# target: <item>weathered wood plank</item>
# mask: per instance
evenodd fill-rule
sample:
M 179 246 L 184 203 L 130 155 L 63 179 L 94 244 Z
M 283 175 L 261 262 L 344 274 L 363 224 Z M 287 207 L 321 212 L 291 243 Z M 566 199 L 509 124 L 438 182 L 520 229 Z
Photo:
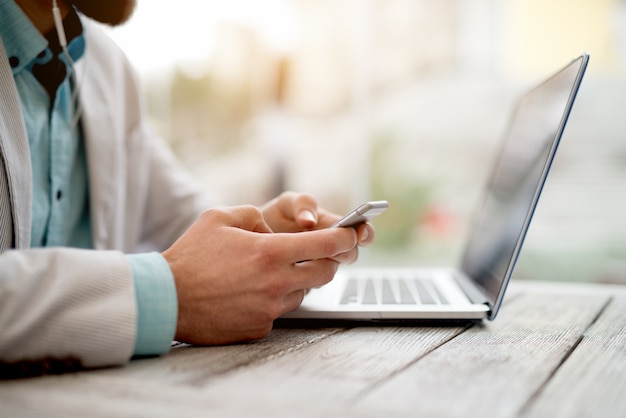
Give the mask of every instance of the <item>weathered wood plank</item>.
M 210 400 L 202 393 L 192 390 L 199 380 L 203 385 L 233 370 L 280 356 L 307 345 L 312 344 L 341 330 L 328 328 L 304 330 L 274 330 L 267 338 L 253 342 L 219 347 L 181 347 L 172 349 L 167 355 L 156 358 L 133 361 L 127 366 L 56 376 L 0 382 L 0 417 L 27 416 L 43 417 L 48 416 L 77 417 L 143 416 L 147 417 L 168 416 L 185 410 L 190 416 L 204 416 L 205 411 L 252 410 L 250 405 L 243 404 L 237 399 L 226 399 Z M 126 411 L 122 415 L 115 411 Z
M 243 405 L 235 399 L 210 400 L 205 398 L 201 392 L 190 386 L 166 385 L 158 381 L 143 380 L 141 381 L 124 379 L 117 376 L 111 376 L 96 378 L 87 378 L 82 374 L 38 378 L 30 382 L 24 381 L 6 382 L 0 383 L 0 417 L 33 417 L 42 418 L 55 417 L 74 418 L 137 417 L 154 418 L 178 416 L 193 417 L 216 416 L 243 416 L 242 411 L 251 412 L 251 405 Z
M 246 368 L 207 385 L 206 392 L 210 398 L 219 398 L 245 392 L 250 399 L 264 401 L 279 396 L 286 405 L 290 404 L 296 407 L 304 402 L 309 409 L 332 402 L 345 404 L 363 389 L 376 382 L 387 378 L 465 330 L 464 327 L 369 328 L 365 327 L 352 329 L 329 337 L 314 344 L 271 361 Z
M 92 377 L 101 376 L 123 376 L 128 379 L 141 379 L 158 380 L 164 383 L 190 385 L 203 385 L 224 374 L 242 367 L 293 351 L 310 344 L 314 344 L 318 341 L 340 331 L 337 327 L 326 329 L 274 330 L 266 338 L 246 343 L 231 345 L 208 347 L 180 346 L 172 349 L 168 354 L 157 358 L 144 359 L 131 362 L 128 366 L 89 373 Z
M 579 417 L 626 417 L 626 297 L 618 297 L 611 300 L 605 311 L 584 335 L 580 343 L 538 396 L 523 413 L 524 416 Z
M 208 413 L 218 416 L 291 416 L 295 410 L 302 417 L 328 416 L 341 412 L 340 416 L 351 416 L 351 407 L 327 402 L 330 398 L 347 399 L 372 382 L 385 377 L 408 364 L 464 330 L 464 328 L 358 328 L 320 338 L 309 344 L 301 344 L 296 350 L 277 352 L 260 360 L 241 365 L 236 361 L 228 360 L 226 354 L 213 359 L 214 347 L 196 348 L 192 351 L 181 351 L 180 357 L 197 357 L 190 365 L 181 360 L 180 370 L 151 360 L 136 367 L 131 379 L 127 373 L 134 367 L 113 370 L 34 379 L 27 381 L 0 384 L 0 414 L 18 410 L 27 415 L 42 417 L 51 416 L 80 417 L 116 416 L 116 411 L 124 411 L 124 416 L 151 417 L 170 417 L 174 414 L 188 416 L 204 416 Z M 285 349 L 285 341 L 300 341 L 303 330 L 277 330 L 279 345 Z M 231 365 L 219 370 L 219 379 L 212 373 L 202 374 L 207 370 L 214 370 L 221 360 Z M 355 416 L 380 417 L 379 413 L 372 411 L 360 412 Z M 241 359 L 242 355 L 235 352 L 243 346 L 230 346 L 231 350 L 226 351 Z M 161 374 L 167 370 L 181 377 L 172 379 Z M 208 368 L 198 374 L 192 365 Z M 321 330 L 311 330 L 306 332 L 329 333 Z M 185 376 L 194 376 L 189 381 Z
M 384 415 L 375 410 L 354 413 L 349 409 L 341 409 L 331 403 L 318 402 L 305 396 L 299 399 L 286 399 L 284 395 L 277 391 L 269 398 L 260 400 L 243 391 L 238 394 L 232 393 L 220 398 L 208 397 L 206 393 L 195 387 L 171 385 L 163 385 L 159 382 L 144 381 L 139 384 L 130 385 L 122 379 L 95 379 L 86 384 L 83 380 L 74 376 L 64 376 L 52 379 L 48 377 L 37 379 L 32 382 L 13 382 L 9 387 L 0 382 L 0 417 L 39 418 L 109 418 L 113 417 L 134 418 L 170 418 L 174 417 L 197 418 L 213 417 L 226 418 L 275 418 L 296 416 L 300 418 L 338 417 L 380 418 Z M 60 383 L 61 389 L 56 388 Z
M 601 286 L 541 285 L 513 285 L 497 321 L 465 330 L 461 328 L 402 328 L 382 327 L 343 329 L 275 330 L 268 338 L 253 343 L 219 347 L 182 347 L 160 358 L 132 362 L 128 367 L 0 383 L 0 417 L 152 417 L 284 417 L 296 415 L 300 417 L 339 416 L 345 417 L 418 416 L 515 416 L 521 413 L 528 416 L 597 416 L 597 411 L 624 415 L 625 355 L 626 287 L 615 289 Z M 607 304 L 612 293 L 616 297 Z
M 374 387 L 361 398 L 356 400 L 354 406 L 360 409 L 369 407 L 384 408 L 397 415 L 462 417 L 483 415 L 500 417 L 515 416 L 526 402 L 551 375 L 601 310 L 608 300 L 606 296 L 589 297 L 576 295 L 540 294 L 520 294 L 506 306 L 495 321 L 471 329 L 452 340 L 379 387 Z

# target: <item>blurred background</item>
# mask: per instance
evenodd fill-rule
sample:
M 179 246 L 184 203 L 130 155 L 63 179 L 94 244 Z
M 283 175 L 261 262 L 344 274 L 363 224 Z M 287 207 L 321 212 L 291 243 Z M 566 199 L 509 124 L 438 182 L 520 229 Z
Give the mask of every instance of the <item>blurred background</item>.
M 516 97 L 585 51 L 591 54 L 590 64 L 513 277 L 529 279 L 626 283 L 626 0 L 177 0 L 140 0 L 134 17 L 121 28 L 107 29 L 136 67 L 145 90 L 149 112 L 157 130 L 218 204 L 264 203 L 284 189 L 312 193 L 323 206 L 342 214 L 367 199 L 389 199 L 390 209 L 376 220 L 377 240 L 361 257 L 359 265 L 422 265 L 458 263 L 474 211 Z

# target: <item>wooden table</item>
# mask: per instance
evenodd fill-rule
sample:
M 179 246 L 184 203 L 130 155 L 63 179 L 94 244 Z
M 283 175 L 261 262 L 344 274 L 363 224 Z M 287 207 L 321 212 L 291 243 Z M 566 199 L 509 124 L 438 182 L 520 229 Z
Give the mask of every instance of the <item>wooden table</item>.
M 626 286 L 559 284 L 513 281 L 502 309 L 496 320 L 471 326 L 435 327 L 375 327 L 296 329 L 276 329 L 265 339 L 250 343 L 217 347 L 176 346 L 164 357 L 136 360 L 124 367 L 36 378 L 0 382 L 0 417 L 285 417 L 479 417 L 626 417 Z

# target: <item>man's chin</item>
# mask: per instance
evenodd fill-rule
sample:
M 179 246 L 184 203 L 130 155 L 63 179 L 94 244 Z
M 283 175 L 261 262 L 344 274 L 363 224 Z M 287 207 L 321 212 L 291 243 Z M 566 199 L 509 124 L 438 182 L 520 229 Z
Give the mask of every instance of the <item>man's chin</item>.
M 104 1 L 88 0 L 64 0 L 68 5 L 72 5 L 83 14 L 99 22 L 113 26 L 117 26 L 126 22 L 131 16 L 135 10 L 136 0 L 108 0 Z

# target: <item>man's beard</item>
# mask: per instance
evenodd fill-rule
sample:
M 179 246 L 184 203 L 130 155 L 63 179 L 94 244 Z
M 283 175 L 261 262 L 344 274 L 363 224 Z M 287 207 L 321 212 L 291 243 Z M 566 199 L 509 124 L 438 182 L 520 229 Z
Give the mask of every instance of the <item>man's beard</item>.
M 66 4 L 75 6 L 82 14 L 99 22 L 113 26 L 121 25 L 129 19 L 135 8 L 136 0 L 108 0 L 104 1 L 94 0 L 63 0 Z

